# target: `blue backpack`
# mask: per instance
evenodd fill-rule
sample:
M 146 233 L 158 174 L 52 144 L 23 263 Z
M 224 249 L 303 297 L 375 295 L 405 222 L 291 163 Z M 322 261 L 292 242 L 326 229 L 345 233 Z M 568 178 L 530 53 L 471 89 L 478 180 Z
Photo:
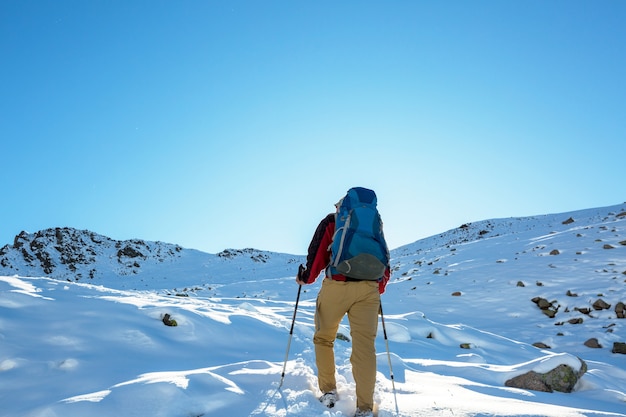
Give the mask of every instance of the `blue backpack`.
M 377 199 L 374 191 L 360 187 L 350 189 L 340 203 L 336 216 L 335 231 L 330 247 L 331 253 L 331 261 L 329 266 L 331 274 L 341 274 L 347 277 L 359 280 L 371 280 L 375 281 L 381 279 L 389 263 L 389 253 L 382 229 L 382 221 L 377 208 Z

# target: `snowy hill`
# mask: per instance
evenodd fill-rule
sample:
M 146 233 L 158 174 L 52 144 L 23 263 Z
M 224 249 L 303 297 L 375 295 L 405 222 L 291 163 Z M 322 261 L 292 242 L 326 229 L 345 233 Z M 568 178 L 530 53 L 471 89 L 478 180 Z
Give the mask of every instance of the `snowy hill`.
M 300 256 L 281 254 L 253 249 L 227 249 L 215 255 L 166 243 L 135 240 L 120 241 L 88 231 L 69 228 L 52 228 L 33 233 L 23 232 L 16 236 L 13 244 L 0 248 L 0 275 L 42 276 L 71 281 L 105 285 L 114 288 L 165 288 L 174 282 L 183 282 L 187 284 L 210 283 L 216 275 L 222 279 L 232 277 L 250 279 L 259 274 L 265 276 L 293 270 L 304 258 Z
M 416 242 L 394 252 L 395 282 L 414 281 L 414 285 L 406 283 L 393 287 L 404 300 L 414 299 L 418 304 L 423 301 L 424 293 L 441 300 L 441 305 L 425 312 L 431 318 L 449 322 L 451 313 L 463 312 L 463 323 L 479 325 L 488 322 L 495 315 L 507 312 L 512 319 L 501 328 L 491 328 L 497 332 L 517 339 L 521 337 L 519 323 L 531 321 L 535 326 L 546 327 L 545 316 L 534 314 L 538 309 L 529 312 L 513 311 L 506 305 L 523 296 L 530 306 L 532 297 L 541 297 L 550 301 L 558 311 L 555 316 L 554 324 L 560 324 L 572 318 L 584 318 L 585 326 L 564 326 L 553 333 L 567 333 L 562 337 L 546 336 L 547 345 L 562 346 L 588 336 L 599 337 L 607 346 L 616 338 L 609 327 L 616 315 L 615 311 L 594 311 L 592 304 L 602 298 L 614 308 L 620 302 L 626 302 L 626 231 L 626 205 L 587 210 L 570 213 L 523 218 L 490 220 L 464 225 L 454 230 Z M 575 309 L 590 308 L 594 313 L 585 316 Z M 455 292 L 460 292 L 461 296 L 445 298 Z M 526 338 L 524 342 L 539 342 Z M 588 332 L 581 331 L 579 327 L 584 327 Z
M 314 357 L 312 343 L 314 302 L 320 282 L 303 288 L 283 387 L 278 390 L 297 289 L 293 276 L 303 257 L 255 250 L 230 250 L 214 255 L 159 242 L 117 241 L 87 231 L 50 229 L 33 234 L 23 233 L 0 251 L 0 417 L 89 416 L 350 416 L 354 411 L 354 384 L 350 371 L 350 344 L 338 338 L 336 346 L 340 400 L 331 411 L 316 402 Z M 396 402 L 401 416 L 626 416 L 626 355 L 612 353 L 613 343 L 626 342 L 625 323 L 616 307 L 626 301 L 626 209 L 625 205 L 534 217 L 486 220 L 465 225 L 392 251 L 393 277 L 382 299 L 396 389 L 392 389 L 386 346 L 381 331 L 377 343 L 379 358 L 376 397 L 381 417 L 396 415 Z M 589 368 L 571 393 L 548 393 L 505 387 L 505 381 L 530 370 L 540 372 L 560 364 L 578 365 L 582 358 Z M 168 313 L 178 326 L 166 326 L 162 320 Z M 340 332 L 349 339 L 347 321 Z M 549 303 L 541 310 L 537 298 Z

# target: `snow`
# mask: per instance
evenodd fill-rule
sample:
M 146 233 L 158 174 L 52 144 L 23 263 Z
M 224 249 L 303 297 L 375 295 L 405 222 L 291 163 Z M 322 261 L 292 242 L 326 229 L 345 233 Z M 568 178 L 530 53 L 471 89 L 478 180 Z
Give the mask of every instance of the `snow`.
M 69 281 L 37 276 L 0 276 L 0 417 L 163 416 L 351 416 L 355 410 L 354 381 L 351 374 L 349 341 L 336 340 L 336 355 L 340 401 L 330 411 L 316 401 L 315 359 L 312 345 L 314 305 L 319 283 L 302 288 L 283 384 L 279 389 L 297 291 L 294 276 L 302 256 L 263 252 L 263 262 L 251 262 L 251 254 L 222 258 L 183 248 L 180 253 L 185 263 L 166 262 L 123 277 L 98 276 L 92 280 Z M 379 416 L 626 416 L 626 356 L 610 352 L 614 342 L 626 342 L 625 319 L 617 319 L 613 306 L 626 297 L 626 216 L 626 204 L 571 213 L 476 222 L 392 251 L 393 277 L 382 299 L 389 349 L 388 353 L 381 325 L 377 339 L 378 375 L 375 397 Z M 545 372 L 563 363 L 579 370 L 580 357 L 589 367 L 572 393 L 545 393 L 505 387 L 505 381 L 528 371 Z M 560 305 L 555 318 L 547 318 L 532 301 L 532 297 L 543 297 Z M 613 307 L 584 316 L 574 308 L 588 307 L 600 297 Z M 582 344 L 589 338 L 596 337 L 603 348 L 591 349 Z M 166 312 L 178 323 L 176 327 L 165 326 L 161 319 Z M 345 320 L 339 332 L 349 337 L 349 326 Z M 538 349 L 531 344 L 543 341 L 550 349 Z M 581 317 L 583 324 L 569 324 L 568 319 Z M 571 216 L 575 223 L 562 224 Z

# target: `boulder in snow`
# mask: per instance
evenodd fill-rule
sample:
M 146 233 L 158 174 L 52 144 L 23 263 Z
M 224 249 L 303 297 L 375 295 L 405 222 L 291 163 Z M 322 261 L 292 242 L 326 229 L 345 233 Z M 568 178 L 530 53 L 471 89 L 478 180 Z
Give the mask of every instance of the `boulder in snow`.
M 576 371 L 570 366 L 565 364 L 561 364 L 546 373 L 539 373 L 534 371 L 530 371 L 524 374 L 515 377 L 506 381 L 505 386 L 536 391 L 549 392 L 557 391 L 566 393 L 570 393 L 580 378 L 587 371 L 587 364 L 580 358 L 581 365 L 580 370 Z

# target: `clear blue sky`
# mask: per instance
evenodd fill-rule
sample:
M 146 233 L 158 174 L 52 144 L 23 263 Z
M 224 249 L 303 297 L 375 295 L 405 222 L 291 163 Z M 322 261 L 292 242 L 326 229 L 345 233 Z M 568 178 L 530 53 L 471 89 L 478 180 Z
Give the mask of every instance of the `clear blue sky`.
M 224 249 L 249 247 L 303 255 L 317 224 L 351 185 L 375 189 L 389 245 L 394 248 L 475 220 L 554 213 L 617 204 L 626 200 L 626 1 L 620 1 L 152 1 L 14 1 L 0 2 L 0 169 L 0 247 L 20 232 L 67 226 L 89 230 L 118 239 L 158 240 L 214 253 Z

